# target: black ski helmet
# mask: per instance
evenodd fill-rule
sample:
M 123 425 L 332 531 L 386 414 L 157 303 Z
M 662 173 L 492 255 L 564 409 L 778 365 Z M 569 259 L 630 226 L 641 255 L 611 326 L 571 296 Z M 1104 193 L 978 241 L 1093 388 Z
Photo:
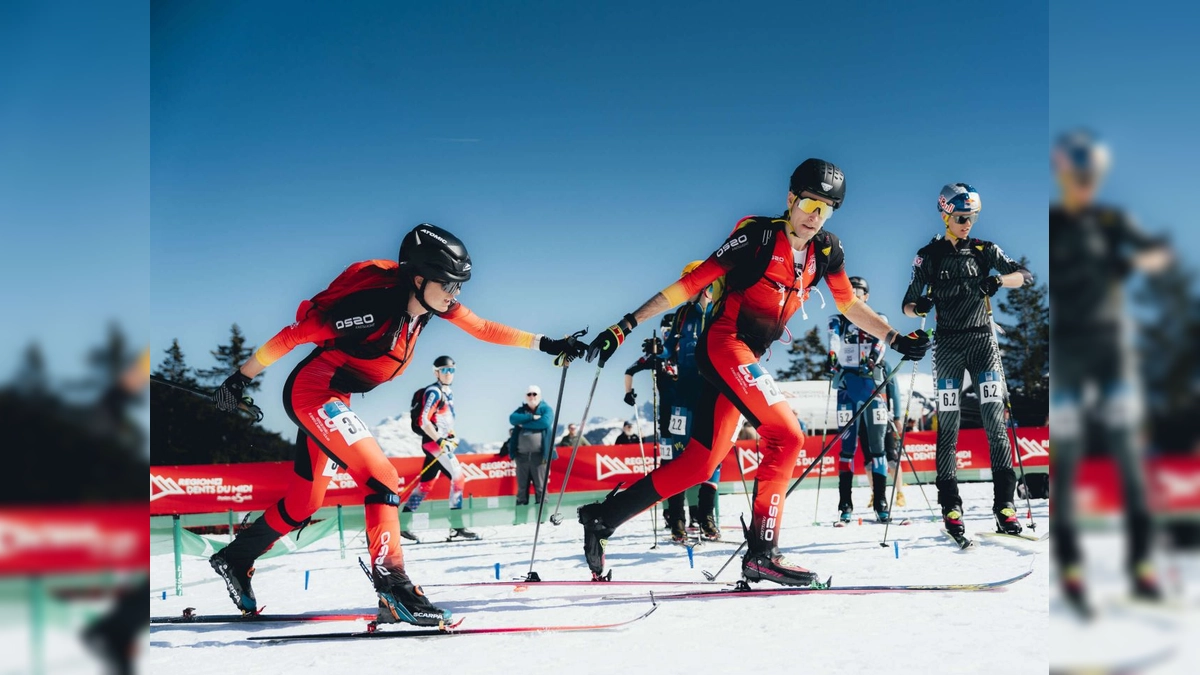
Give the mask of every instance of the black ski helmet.
M 433 364 L 434 368 L 446 367 L 450 367 L 455 366 L 455 361 L 451 357 L 446 355 L 443 355 L 436 358 Z
M 841 206 L 845 195 L 845 180 L 843 172 L 835 165 L 820 159 L 809 158 L 799 165 L 791 176 L 789 184 L 789 191 L 798 197 L 805 191 L 830 200 L 835 210 Z
M 852 288 L 862 289 L 865 294 L 870 294 L 869 285 L 864 278 L 857 276 L 848 277 Z
M 465 245 L 455 236 L 442 228 L 426 223 L 422 223 L 406 234 L 401 244 L 398 259 L 400 268 L 411 276 L 419 275 L 429 280 L 444 282 L 467 282 L 471 277 L 471 261 Z

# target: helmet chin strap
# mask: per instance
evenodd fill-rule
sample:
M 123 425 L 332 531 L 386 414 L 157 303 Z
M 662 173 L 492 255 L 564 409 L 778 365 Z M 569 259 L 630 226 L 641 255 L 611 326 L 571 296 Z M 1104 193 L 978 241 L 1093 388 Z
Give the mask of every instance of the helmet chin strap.
M 428 311 L 433 314 L 438 315 L 443 314 L 435 309 L 427 303 L 424 296 L 425 294 L 425 289 L 428 283 L 429 279 L 424 279 L 419 287 L 414 286 L 418 302 Z

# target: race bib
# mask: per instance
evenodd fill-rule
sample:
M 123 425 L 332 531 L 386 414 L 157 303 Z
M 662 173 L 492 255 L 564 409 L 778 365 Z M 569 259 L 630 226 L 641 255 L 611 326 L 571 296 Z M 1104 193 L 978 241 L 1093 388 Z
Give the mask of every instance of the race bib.
M 1000 373 L 993 371 L 980 373 L 979 392 L 981 404 L 998 403 L 1002 403 L 1004 394 L 1002 377 Z
M 328 459 L 324 468 L 321 475 L 327 477 L 332 477 L 336 476 L 339 467 L 331 458 Z
M 853 417 L 853 413 L 850 409 L 842 408 L 837 409 L 837 423 L 839 427 L 847 425 Z
M 881 406 L 872 410 L 873 423 L 876 425 L 886 425 L 888 420 L 888 410 Z
M 772 406 L 783 401 L 784 397 L 776 385 L 772 377 L 769 373 L 765 373 L 755 380 L 755 385 L 763 395 L 768 406 Z
M 686 435 L 687 417 L 681 414 L 672 414 L 669 421 L 669 430 L 671 434 L 681 436 Z
M 672 444 L 664 443 L 660 445 L 660 459 L 665 461 L 673 459 L 674 448 Z
M 326 415 L 332 424 L 334 429 L 340 433 L 347 445 L 352 445 L 364 439 L 372 437 L 366 426 L 356 414 L 340 401 L 332 401 L 323 406 Z
M 960 384 L 958 380 L 954 379 L 939 379 L 937 382 L 938 411 L 955 412 L 960 411 Z
M 847 344 L 842 345 L 840 360 L 840 365 L 847 367 L 853 368 L 858 366 L 860 362 L 860 353 L 858 344 Z

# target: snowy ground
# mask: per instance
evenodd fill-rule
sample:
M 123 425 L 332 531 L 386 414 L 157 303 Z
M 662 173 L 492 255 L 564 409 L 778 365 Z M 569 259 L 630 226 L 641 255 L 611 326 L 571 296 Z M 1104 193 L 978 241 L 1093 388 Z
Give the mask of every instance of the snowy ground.
M 1056 584 L 1052 584 L 1049 597 L 1050 618 L 1049 643 L 1052 672 L 1073 673 L 1141 673 L 1152 675 L 1200 672 L 1200 610 L 1200 554 L 1159 551 L 1157 558 L 1160 580 L 1169 599 L 1163 608 L 1151 608 L 1129 601 L 1127 578 L 1123 570 L 1125 557 L 1124 540 L 1116 526 L 1103 532 L 1093 532 L 1084 537 L 1088 586 L 1092 603 L 1097 611 L 1096 619 L 1088 623 L 1081 622 L 1063 604 Z
M 961 552 L 931 523 L 919 490 L 909 487 L 907 514 L 915 523 L 890 529 L 901 548 L 880 547 L 884 527 L 871 523 L 842 529 L 812 525 L 815 491 L 799 490 L 789 501 L 783 540 L 785 552 L 840 584 L 979 582 L 1013 576 L 1033 567 L 1033 575 L 1002 591 L 966 593 L 842 595 L 665 602 L 651 617 L 624 629 L 602 632 L 443 637 L 399 641 L 273 644 L 246 643 L 244 636 L 287 632 L 355 629 L 354 623 L 297 626 L 152 626 L 143 672 L 237 672 L 241 675 L 286 672 L 391 672 L 411 664 L 448 669 L 457 674 L 525 671 L 606 673 L 651 668 L 656 672 L 732 672 L 759 667 L 809 673 L 1033 673 L 1047 670 L 1048 543 L 981 541 L 978 550 Z M 595 586 L 529 589 L 435 586 L 439 584 L 491 580 L 498 562 L 504 579 L 525 576 L 534 526 L 480 528 L 484 542 L 428 543 L 405 547 L 408 570 L 436 603 L 467 619 L 462 627 L 607 622 L 635 616 L 647 605 L 600 601 Z M 333 536 L 314 548 L 263 562 L 255 578 L 256 595 L 269 612 L 372 611 L 375 598 L 354 557 L 366 551 L 360 537 L 343 561 Z M 700 569 L 717 570 L 735 547 L 726 543 L 696 548 L 695 567 L 690 569 L 686 549 L 662 543 L 654 550 L 649 514 L 627 524 L 609 543 L 607 558 L 615 579 L 703 580 Z M 535 569 L 543 579 L 585 579 L 580 526 L 569 516 L 561 527 L 543 526 Z M 151 615 L 176 614 L 188 605 L 212 614 L 232 611 L 222 586 L 202 558 L 184 560 L 185 596 L 151 597 Z M 990 528 L 990 484 L 963 485 L 968 528 Z M 174 573 L 171 555 L 151 558 L 151 590 L 173 589 Z M 737 514 L 746 510 L 745 495 L 722 495 L 723 527 L 733 536 Z M 822 493 L 822 521 L 834 519 L 834 493 Z M 1037 502 L 1034 515 L 1047 528 L 1046 502 Z M 441 530 L 416 533 L 430 540 L 445 536 Z M 732 581 L 738 573 L 734 563 L 721 578 Z M 866 489 L 856 489 L 856 500 L 866 504 Z

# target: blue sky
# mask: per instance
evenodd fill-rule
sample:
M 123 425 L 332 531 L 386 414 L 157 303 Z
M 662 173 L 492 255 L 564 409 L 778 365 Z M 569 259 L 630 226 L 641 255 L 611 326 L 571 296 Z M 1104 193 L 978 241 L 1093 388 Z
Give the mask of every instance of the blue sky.
M 1194 192 L 1200 129 L 1197 124 L 1198 97 L 1195 82 L 1196 55 L 1193 12 L 1189 6 L 1172 3 L 1156 3 L 1132 13 L 1126 3 L 1051 3 L 1050 80 L 1049 130 L 1052 138 L 1064 129 L 1082 125 L 1093 129 L 1108 140 L 1113 154 L 1113 167 L 1102 196 L 1108 201 L 1127 207 L 1148 231 L 1171 234 L 1177 254 L 1194 268 L 1198 261 L 1195 254 L 1200 241 L 1194 210 L 1180 207 L 1180 198 Z
M 54 377 L 76 379 L 84 370 L 84 351 L 104 341 L 107 323 L 116 322 L 135 341 L 146 343 L 151 335 L 148 285 L 150 280 L 149 120 L 149 10 L 138 3 L 7 2 L 0 4 L 0 186 L 0 230 L 5 234 L 0 250 L 0 279 L 4 288 L 4 349 L 0 349 L 0 382 L 8 383 L 27 344 L 41 344 Z
M 831 4 L 818 11 L 791 3 L 711 3 L 524 3 L 503 7 L 463 3 L 312 5 L 257 3 L 159 5 L 152 14 L 150 339 L 156 364 L 175 337 L 194 365 L 208 366 L 207 351 L 225 339 L 234 321 L 259 345 L 292 320 L 297 303 L 319 291 L 350 261 L 394 255 L 403 233 L 422 220 L 439 224 L 466 240 L 475 270 L 460 299 L 482 316 L 535 332 L 563 334 L 588 324 L 594 335 L 676 278 L 683 264 L 711 253 L 741 215 L 781 213 L 789 173 L 804 158 L 815 155 L 839 164 L 848 174 L 847 201 L 826 226 L 844 239 L 849 271 L 871 281 L 873 305 L 910 330 L 917 321 L 898 317 L 914 251 L 942 230 L 934 200 L 944 182 L 969 181 L 980 191 L 985 209 L 976 233 L 1032 260 L 1032 270 L 1044 278 L 1048 36 L 1045 12 L 997 3 L 962 12 L 875 4 L 870 11 Z M 445 352 L 460 364 L 455 390 L 461 435 L 475 441 L 501 439 L 528 383 L 541 384 L 552 404 L 558 374 L 543 354 L 478 343 L 444 321 L 428 328 L 406 375 L 352 403 L 369 424 L 404 411 L 412 391 L 432 380 L 428 364 Z M 653 326 L 640 327 L 601 376 L 592 414 L 626 416 L 621 373 Z M 309 349 L 303 347 L 268 370 L 260 398 L 269 428 L 293 434 L 278 398 L 287 373 Z M 595 367 L 577 365 L 570 370 L 562 421 L 579 419 Z M 796 315 L 791 330 L 802 333 L 834 310 L 810 302 L 808 323 Z M 781 346 L 768 366 L 785 364 Z M 645 374 L 634 385 L 648 396 Z

